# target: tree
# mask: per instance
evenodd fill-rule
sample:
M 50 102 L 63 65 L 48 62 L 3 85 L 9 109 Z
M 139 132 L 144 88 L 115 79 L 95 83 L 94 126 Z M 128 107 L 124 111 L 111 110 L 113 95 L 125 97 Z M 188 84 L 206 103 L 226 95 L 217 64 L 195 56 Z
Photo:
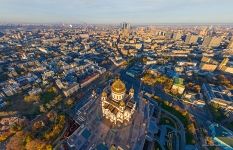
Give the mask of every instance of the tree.
M 45 105 L 40 105 L 40 112 L 46 112 L 48 110 L 43 106 Z
M 26 147 L 25 145 L 26 150 L 51 150 L 52 148 L 52 146 L 47 144 L 41 140 L 37 139 L 33 139 L 35 140 L 31 140 L 30 142 L 26 143 Z
M 27 134 L 22 131 L 19 132 L 17 132 L 10 140 L 7 144 L 6 146 L 6 150 L 23 150 L 24 148 L 25 135 Z
M 29 135 L 27 135 L 25 139 L 25 143 L 28 143 L 32 141 L 32 137 Z
M 183 116 L 187 116 L 188 114 L 188 112 L 186 111 L 181 111 L 181 113 Z
M 30 94 L 32 95 L 28 95 L 24 97 L 24 101 L 27 102 L 39 102 L 40 98 L 38 95 Z
M 164 104 L 168 106 L 169 106 L 169 102 L 167 101 L 165 101 Z
M 195 92 L 200 93 L 201 88 L 200 85 L 196 85 L 193 87 Z
M 54 111 L 50 112 L 47 114 L 47 118 L 48 117 L 50 121 L 54 121 L 57 117 L 57 113 Z
M 232 85 L 230 81 L 227 77 L 223 75 L 219 75 L 218 77 L 217 75 L 217 78 L 220 83 L 220 84 L 224 85 L 228 87 L 232 87 Z
M 13 134 L 12 132 L 8 131 L 1 133 L 0 136 L 0 142 L 4 141 Z
M 19 123 L 15 123 L 10 127 L 10 131 L 14 133 L 22 129 L 22 124 Z
M 176 111 L 181 112 L 181 108 L 177 105 L 176 105 L 173 107 Z
M 193 123 L 192 123 L 190 124 L 189 124 L 187 128 L 188 128 L 188 131 L 194 135 L 195 133 L 195 128 Z
M 43 121 L 36 121 L 33 125 L 33 130 L 36 130 L 42 128 L 44 125 Z
M 52 129 L 44 134 L 44 138 L 47 140 L 50 140 L 57 136 L 62 130 L 64 128 L 65 122 L 65 116 L 62 115 L 58 117 L 58 122 L 54 125 Z
M 74 103 L 74 100 L 70 98 L 66 101 L 66 103 L 69 107 L 70 106 Z
M 52 87 L 48 89 L 48 92 L 55 93 L 57 93 L 57 89 L 54 87 Z
M 201 88 L 200 85 L 196 84 L 190 82 L 190 83 L 187 84 L 186 87 L 188 90 L 198 93 L 200 93 Z

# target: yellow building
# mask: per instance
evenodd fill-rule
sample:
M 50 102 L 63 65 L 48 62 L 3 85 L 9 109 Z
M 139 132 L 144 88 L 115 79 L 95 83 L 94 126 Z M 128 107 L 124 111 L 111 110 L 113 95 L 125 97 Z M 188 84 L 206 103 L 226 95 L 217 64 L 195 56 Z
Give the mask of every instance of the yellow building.
M 220 44 L 222 40 L 221 37 L 212 37 L 206 36 L 208 37 L 205 37 L 203 42 L 202 45 L 202 46 L 207 47 L 218 47 Z
M 118 78 L 117 77 L 111 87 L 111 93 L 107 94 L 104 90 L 102 93 L 101 101 L 103 116 L 107 119 L 114 124 L 116 124 L 119 122 L 120 124 L 130 121 L 131 118 L 134 113 L 136 108 L 136 104 L 134 100 L 134 89 L 131 88 L 128 94 L 126 92 L 126 88 L 124 83 Z
M 233 49 L 233 38 L 232 38 L 227 48 L 229 49 Z
M 211 72 L 215 71 L 218 66 L 219 65 L 213 64 L 201 63 L 200 66 L 201 70 L 210 71 Z

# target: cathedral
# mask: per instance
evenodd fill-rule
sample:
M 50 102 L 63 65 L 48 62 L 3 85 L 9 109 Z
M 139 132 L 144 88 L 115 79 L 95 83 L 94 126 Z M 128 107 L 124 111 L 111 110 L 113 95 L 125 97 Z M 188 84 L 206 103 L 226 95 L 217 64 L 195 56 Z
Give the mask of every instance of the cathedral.
M 111 91 L 108 95 L 108 93 L 104 91 L 102 93 L 101 101 L 103 116 L 107 119 L 114 124 L 116 124 L 119 122 L 120 124 L 130 121 L 131 118 L 134 113 L 136 108 L 136 104 L 134 100 L 134 90 L 132 87 L 127 94 L 126 92 L 126 87 L 124 83 L 118 78 L 117 77 L 111 86 Z

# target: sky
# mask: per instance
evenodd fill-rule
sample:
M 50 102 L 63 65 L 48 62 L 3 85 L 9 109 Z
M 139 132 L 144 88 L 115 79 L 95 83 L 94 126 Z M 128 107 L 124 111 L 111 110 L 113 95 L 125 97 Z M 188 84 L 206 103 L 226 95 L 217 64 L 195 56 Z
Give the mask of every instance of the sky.
M 106 24 L 104 23 L 112 24 L 124 22 L 128 22 L 133 24 L 154 23 L 233 23 L 233 0 L 0 0 L 0 23 L 83 23 Z

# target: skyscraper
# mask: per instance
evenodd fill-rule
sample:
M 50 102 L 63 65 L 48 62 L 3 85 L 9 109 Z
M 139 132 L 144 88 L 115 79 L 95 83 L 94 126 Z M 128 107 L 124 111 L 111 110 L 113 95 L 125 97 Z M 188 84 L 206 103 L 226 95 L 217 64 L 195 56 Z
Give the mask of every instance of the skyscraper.
M 205 37 L 203 41 L 202 46 L 206 47 L 210 47 L 209 46 L 211 40 L 211 37 L 207 36 L 208 37 Z
M 126 28 L 126 30 L 130 29 L 130 24 L 125 22 L 122 24 L 122 29 L 125 30 Z
M 203 27 L 199 34 L 202 36 L 206 36 L 208 33 L 208 27 Z
M 203 42 L 202 45 L 202 46 L 207 47 L 215 47 L 219 46 L 222 40 L 220 37 L 212 37 L 206 36 L 208 37 L 205 37 Z
M 193 35 L 189 34 L 191 35 L 187 35 L 185 41 L 186 44 L 193 44 L 197 42 L 198 38 L 198 36 L 197 35 Z
M 169 31 L 167 33 L 166 31 L 165 38 L 167 39 L 171 39 L 172 38 L 173 32 Z
M 176 40 L 180 40 L 182 36 L 182 33 L 180 32 L 175 33 L 173 35 L 173 39 Z
M 232 37 L 230 42 L 227 48 L 232 49 L 233 49 L 233 37 Z
M 218 67 L 220 70 L 225 66 L 226 66 L 229 60 L 229 58 L 224 58 L 222 62 L 220 63 Z

